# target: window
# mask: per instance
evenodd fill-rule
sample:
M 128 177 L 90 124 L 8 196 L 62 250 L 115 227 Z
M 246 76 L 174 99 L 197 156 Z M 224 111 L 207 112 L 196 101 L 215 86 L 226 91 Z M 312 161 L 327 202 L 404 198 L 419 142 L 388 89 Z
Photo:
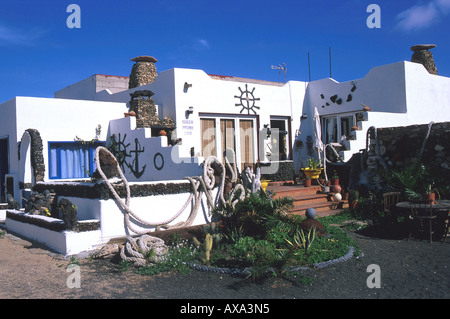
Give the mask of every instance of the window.
M 78 142 L 49 142 L 49 179 L 65 179 L 88 178 L 92 175 L 96 168 L 94 159 L 95 157 L 95 149 L 99 146 L 103 146 L 104 142 L 100 142 L 85 144 Z
M 355 122 L 355 114 L 346 114 L 344 115 L 340 115 L 325 117 L 322 120 L 322 139 L 325 144 L 334 143 L 341 143 L 343 138 L 349 138 L 351 135 L 351 129 Z

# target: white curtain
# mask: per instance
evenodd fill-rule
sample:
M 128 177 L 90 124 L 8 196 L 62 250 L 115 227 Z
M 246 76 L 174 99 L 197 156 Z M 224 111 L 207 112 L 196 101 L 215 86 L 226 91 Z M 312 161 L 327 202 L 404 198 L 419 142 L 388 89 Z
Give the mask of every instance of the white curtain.
M 50 149 L 50 158 L 49 173 L 51 178 L 71 179 L 72 178 L 88 178 L 90 173 L 90 146 L 76 143 L 59 143 L 51 146 Z
M 62 179 L 73 178 L 84 178 L 89 177 L 89 148 L 84 145 L 78 145 L 62 145 L 60 150 L 61 176 Z

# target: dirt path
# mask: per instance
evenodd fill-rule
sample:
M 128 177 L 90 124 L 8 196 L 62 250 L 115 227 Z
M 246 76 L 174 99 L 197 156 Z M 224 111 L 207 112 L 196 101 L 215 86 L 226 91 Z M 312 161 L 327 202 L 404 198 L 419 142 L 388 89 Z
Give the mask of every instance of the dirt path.
M 125 299 L 131 298 L 162 299 L 256 299 L 345 298 L 450 298 L 450 240 L 446 243 L 436 242 L 431 245 L 427 241 L 396 239 L 382 239 L 351 233 L 365 254 L 361 257 L 320 270 L 310 270 L 303 273 L 313 281 L 312 285 L 304 284 L 296 278 L 289 280 L 277 278 L 269 279 L 261 283 L 251 283 L 243 282 L 242 278 L 214 273 L 194 271 L 188 274 L 167 273 L 151 277 L 138 275 L 132 270 L 121 272 L 111 258 L 101 259 L 79 258 L 80 288 L 68 288 L 67 281 L 73 272 L 67 272 L 69 260 L 48 251 L 38 245 L 6 233 L 0 239 L 0 298 L 5 299 L 27 298 L 50 299 L 104 298 Z M 381 288 L 368 289 L 366 281 L 369 275 L 367 267 L 372 264 L 378 264 L 381 270 Z

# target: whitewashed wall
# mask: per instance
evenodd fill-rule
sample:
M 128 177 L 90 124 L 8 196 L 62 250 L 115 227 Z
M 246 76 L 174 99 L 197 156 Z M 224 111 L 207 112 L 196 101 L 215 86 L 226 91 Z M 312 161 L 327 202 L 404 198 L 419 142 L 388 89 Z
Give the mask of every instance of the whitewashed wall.
M 150 90 L 156 94 L 152 98 L 158 106 L 158 113 L 161 118 L 170 117 L 175 121 L 177 128 L 176 132 L 177 136 L 183 139 L 183 143 L 179 147 L 181 156 L 189 157 L 192 146 L 197 154 L 200 149 L 200 127 L 199 114 L 244 115 L 248 112 L 240 113 L 242 108 L 235 105 L 240 101 L 234 97 L 240 95 L 240 89 L 245 90 L 246 83 L 250 91 L 254 89 L 255 97 L 261 99 L 255 104 L 261 108 L 255 110 L 259 117 L 260 131 L 265 124 L 270 124 L 270 116 L 291 116 L 292 141 L 293 143 L 295 132 L 300 123 L 306 86 L 306 82 L 292 81 L 284 84 L 272 82 L 241 79 L 230 77 L 214 78 L 201 70 L 177 68 L 161 72 L 153 83 L 113 94 L 105 90 L 98 93 L 94 99 L 98 100 L 124 102 L 128 103 L 130 99 L 130 93 L 139 90 Z M 187 116 L 186 111 L 191 106 L 195 109 L 193 114 Z M 189 88 L 185 90 L 185 83 L 192 84 Z M 182 127 L 190 126 L 194 128 L 188 130 Z M 263 149 L 260 154 L 266 154 Z M 261 162 L 268 159 L 261 158 Z M 184 121 L 189 121 L 188 126 Z M 261 134 L 262 139 L 265 134 Z
M 450 121 L 450 78 L 429 74 L 421 64 L 403 61 L 397 63 L 376 67 L 370 70 L 364 78 L 346 82 L 340 83 L 332 79 L 324 79 L 309 83 L 303 108 L 304 113 L 308 114 L 308 120 L 301 121 L 300 131 L 303 133 L 297 138 L 304 142 L 305 146 L 302 150 L 296 150 L 298 160 L 301 164 L 312 155 L 306 151 L 306 140 L 308 135 L 313 137 L 314 126 L 313 121 L 314 110 L 316 106 L 320 116 L 339 114 L 350 112 L 362 111 L 362 103 L 370 107 L 366 122 L 359 123 L 361 130 L 356 132 L 356 140 L 350 142 L 351 150 L 345 152 L 345 159 L 349 159 L 353 153 L 365 148 L 367 129 L 372 126 L 379 128 L 386 127 L 404 126 L 414 124 L 424 124 L 433 121 L 437 122 Z M 330 101 L 330 96 L 336 95 L 343 100 L 340 105 Z M 347 102 L 349 93 L 352 101 Z M 357 87 L 352 93 L 353 86 Z M 316 152 L 313 156 L 318 157 Z
M 123 117 L 123 113 L 127 112 L 126 103 L 99 102 L 78 100 L 24 97 L 17 97 L 0 105 L 1 116 L 0 121 L 0 137 L 9 136 L 9 168 L 10 174 L 15 176 L 17 184 L 20 178 L 31 180 L 30 174 L 31 170 L 29 156 L 26 149 L 21 150 L 22 155 L 19 162 L 18 155 L 18 143 L 22 138 L 25 131 L 31 128 L 38 130 L 43 141 L 43 156 L 46 167 L 45 180 L 49 180 L 48 159 L 48 141 L 73 141 L 77 137 L 86 140 L 91 140 L 95 137 L 97 125 L 102 126 L 100 140 L 106 140 L 109 121 L 116 118 Z M 16 201 L 21 202 L 19 193 L 15 192 Z
M 126 154 L 131 156 L 126 158 L 126 163 L 131 166 L 135 172 L 142 172 L 142 176 L 136 176 L 126 164 L 121 167 L 125 176 L 129 181 L 149 181 L 180 180 L 188 176 L 197 176 L 202 175 L 203 169 L 201 165 L 204 161 L 204 157 L 182 157 L 179 153 L 179 146 L 168 146 L 167 136 L 151 137 L 150 128 L 136 128 L 136 117 L 128 117 L 110 121 L 109 131 L 111 135 L 115 135 L 115 140 L 125 145 L 129 144 L 126 150 Z M 143 152 L 138 154 L 134 153 L 138 147 Z M 138 155 L 138 163 L 133 163 L 136 159 Z M 136 148 L 136 139 L 139 143 Z

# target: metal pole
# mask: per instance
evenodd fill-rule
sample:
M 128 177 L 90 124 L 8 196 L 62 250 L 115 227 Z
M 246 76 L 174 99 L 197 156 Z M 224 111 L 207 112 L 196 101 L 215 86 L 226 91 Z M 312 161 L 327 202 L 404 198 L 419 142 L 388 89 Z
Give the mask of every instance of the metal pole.
M 330 72 L 330 78 L 332 78 L 332 66 L 331 51 L 331 47 L 329 47 L 329 56 Z
M 309 77 L 309 82 L 311 82 L 311 76 L 310 61 L 310 54 L 308 51 L 308 63 Z

